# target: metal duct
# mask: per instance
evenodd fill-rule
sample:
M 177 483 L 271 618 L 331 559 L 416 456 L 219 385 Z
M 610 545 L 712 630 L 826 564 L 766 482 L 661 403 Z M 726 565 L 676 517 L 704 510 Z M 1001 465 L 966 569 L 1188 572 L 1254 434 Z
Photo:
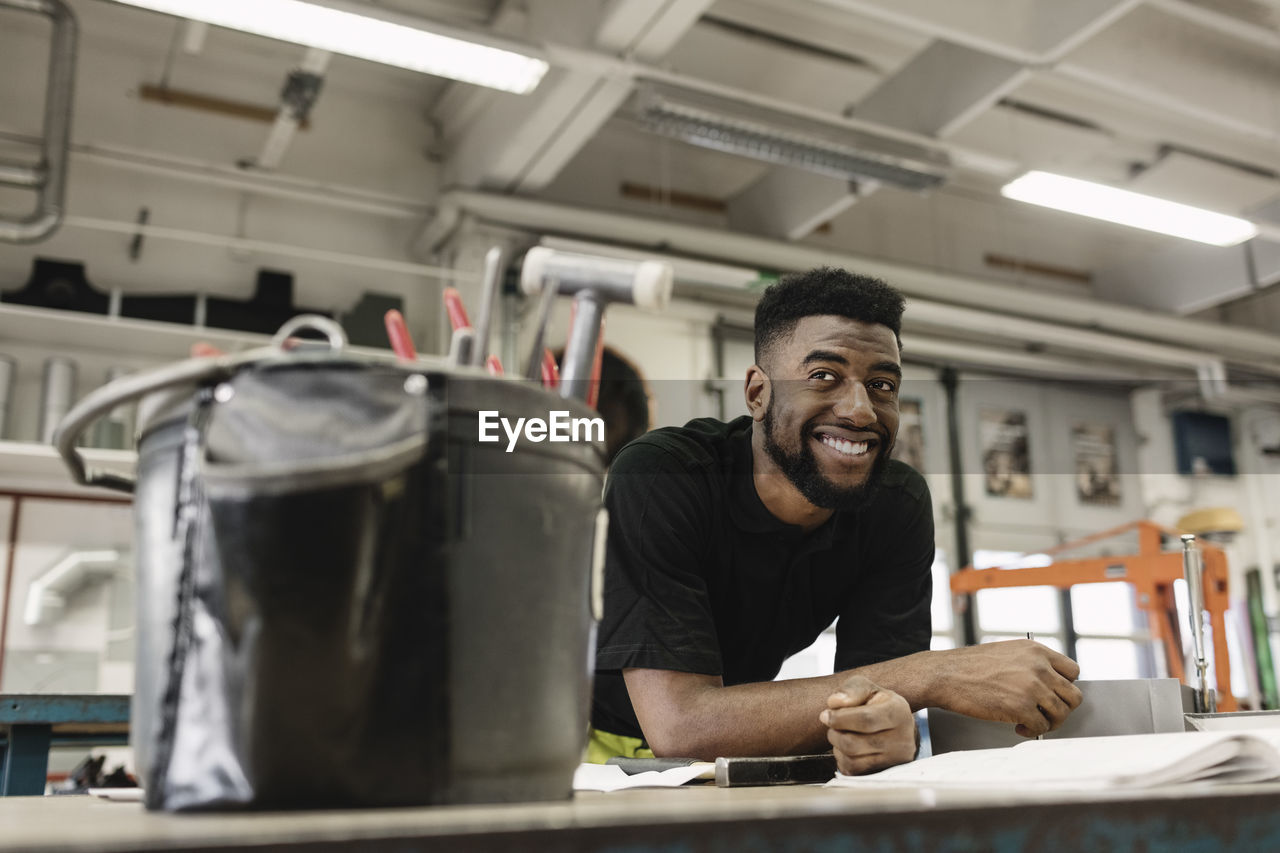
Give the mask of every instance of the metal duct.
M 0 218 L 0 241 L 19 243 L 36 242 L 50 236 L 61 223 L 64 212 L 67 167 L 76 53 L 77 23 L 73 13 L 63 0 L 0 0 L 0 9 L 9 8 L 41 14 L 50 18 L 53 25 L 44 114 L 44 125 L 39 164 L 33 166 L 0 162 L 0 183 L 32 189 L 38 194 L 34 212 L 22 219 Z
M 23 612 L 25 625 L 33 626 L 49 622 L 53 614 L 60 613 L 72 591 L 93 578 L 114 574 L 121 561 L 121 554 L 114 550 L 80 551 L 69 553 L 35 579 L 30 582 Z

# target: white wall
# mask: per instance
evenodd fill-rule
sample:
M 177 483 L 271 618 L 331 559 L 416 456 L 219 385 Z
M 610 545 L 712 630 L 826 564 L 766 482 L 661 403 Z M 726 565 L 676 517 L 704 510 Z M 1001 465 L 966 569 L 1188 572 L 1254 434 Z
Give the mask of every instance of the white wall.
M 6 649 L 0 692 L 131 692 L 133 583 L 131 564 L 127 557 L 132 547 L 133 529 L 131 507 L 122 504 L 74 503 L 59 500 L 26 498 L 22 501 L 12 579 L 8 579 L 11 596 L 4 604 L 7 616 Z M 52 613 L 47 624 L 28 626 L 22 618 L 30 584 L 72 551 L 114 549 L 127 556 L 124 562 L 109 579 L 91 580 L 70 592 L 61 613 Z M 5 533 L 14 501 L 5 499 Z
M 1028 380 L 1003 380 L 968 375 L 963 378 L 959 394 L 966 501 L 972 510 L 972 547 L 1008 550 L 1005 535 L 1042 537 L 1040 548 L 1144 517 L 1143 497 L 1138 481 L 1137 439 L 1132 426 L 1127 394 L 1102 387 Z M 980 417 L 983 412 L 1017 411 L 1025 413 L 1031 459 L 1032 493 L 1029 499 L 989 495 L 983 477 Z M 1072 429 L 1077 425 L 1100 425 L 1114 430 L 1119 472 L 1120 504 L 1113 506 L 1088 505 L 1077 498 Z

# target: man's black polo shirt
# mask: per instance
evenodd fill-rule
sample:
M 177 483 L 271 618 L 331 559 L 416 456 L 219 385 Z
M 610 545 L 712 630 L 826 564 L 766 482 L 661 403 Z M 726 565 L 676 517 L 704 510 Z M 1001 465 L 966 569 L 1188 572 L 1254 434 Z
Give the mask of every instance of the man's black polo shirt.
M 903 463 L 890 461 L 876 495 L 858 512 L 839 511 L 811 534 L 776 519 L 758 498 L 751 475 L 751 418 L 744 416 L 726 424 L 713 419 L 693 420 L 684 427 L 655 430 L 629 444 L 613 461 L 604 498 L 610 514 L 605 582 L 605 607 L 598 637 L 592 722 L 595 729 L 642 738 L 620 671 L 625 667 L 655 668 L 721 676 L 726 685 L 772 680 L 787 657 L 807 647 L 837 618 L 837 671 L 926 650 L 930 641 L 931 566 L 934 554 L 933 520 L 928 489 L 922 475 Z

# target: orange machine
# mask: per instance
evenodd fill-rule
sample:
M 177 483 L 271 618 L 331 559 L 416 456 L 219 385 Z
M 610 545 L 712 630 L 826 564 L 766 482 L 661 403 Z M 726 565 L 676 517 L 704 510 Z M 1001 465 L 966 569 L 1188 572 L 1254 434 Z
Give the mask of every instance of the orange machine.
M 1137 529 L 1139 545 L 1138 553 L 1130 555 L 1056 560 L 1048 566 L 1010 569 L 965 567 L 951 577 L 951 589 L 954 594 L 974 593 L 983 589 L 1031 586 L 1048 586 L 1065 589 L 1078 584 L 1124 581 L 1134 585 L 1139 606 L 1147 615 L 1151 638 L 1162 647 L 1170 675 L 1187 683 L 1172 582 L 1183 577 L 1182 552 L 1162 550 L 1162 534 L 1179 535 L 1151 521 L 1137 521 L 1050 549 L 1045 553 L 1054 554 L 1113 537 Z M 1200 539 L 1204 568 L 1204 592 L 1205 610 L 1210 616 L 1217 687 L 1217 708 L 1222 711 L 1237 711 L 1237 704 L 1230 692 L 1230 671 L 1224 618 L 1228 603 L 1227 561 L 1223 550 Z

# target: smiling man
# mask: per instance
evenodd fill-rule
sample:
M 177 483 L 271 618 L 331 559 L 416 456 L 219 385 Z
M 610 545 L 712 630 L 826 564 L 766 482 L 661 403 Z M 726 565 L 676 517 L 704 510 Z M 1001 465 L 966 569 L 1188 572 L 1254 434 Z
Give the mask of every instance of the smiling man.
M 696 758 L 807 753 L 832 747 L 843 773 L 864 773 L 911 760 L 919 743 L 911 711 L 930 705 L 1013 724 L 1026 737 L 1056 728 L 1080 702 L 1075 662 L 1033 641 L 1017 641 L 929 652 L 933 519 L 928 489 L 921 474 L 889 457 L 896 437 L 901 376 L 899 332 L 905 300 L 882 281 L 824 268 L 784 278 L 767 290 L 756 308 L 755 363 L 746 374 L 747 415 L 725 424 L 708 418 L 649 433 L 626 447 L 613 462 L 605 495 L 610 516 L 603 619 L 600 626 L 589 760 L 652 754 Z M 836 671 L 830 676 L 772 682 L 786 658 L 808 646 L 834 619 L 837 632 Z

